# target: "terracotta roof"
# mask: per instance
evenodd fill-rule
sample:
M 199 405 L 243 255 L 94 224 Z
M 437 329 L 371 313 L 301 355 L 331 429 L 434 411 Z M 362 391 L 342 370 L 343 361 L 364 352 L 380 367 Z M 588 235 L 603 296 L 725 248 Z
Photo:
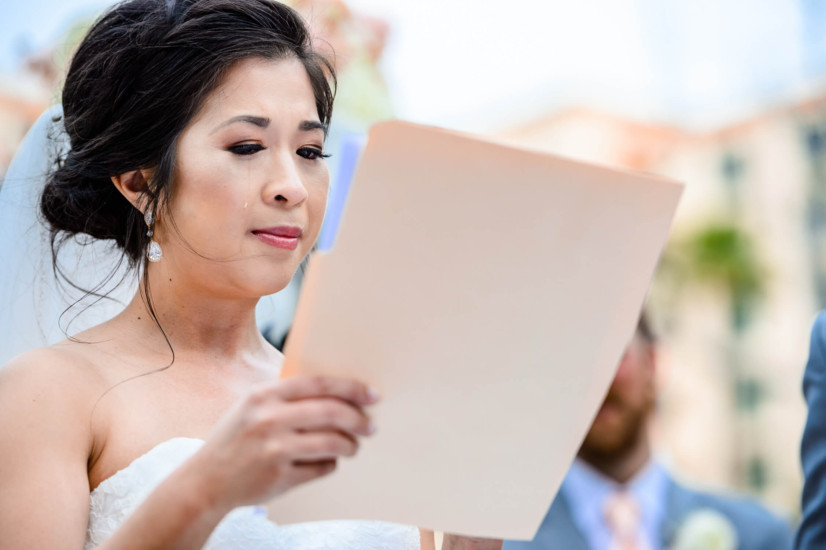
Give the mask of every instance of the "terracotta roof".
M 8 111 L 20 114 L 21 116 L 33 124 L 48 106 L 41 102 L 21 100 L 21 99 L 0 94 L 0 111 Z

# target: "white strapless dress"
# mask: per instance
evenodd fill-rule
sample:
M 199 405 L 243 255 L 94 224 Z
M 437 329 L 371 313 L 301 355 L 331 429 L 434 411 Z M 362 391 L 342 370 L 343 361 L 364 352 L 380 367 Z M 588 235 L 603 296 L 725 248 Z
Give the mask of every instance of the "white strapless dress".
M 419 532 L 417 528 L 380 522 L 364 521 L 330 521 L 278 526 L 269 520 L 261 507 L 250 506 L 235 509 L 222 520 L 213 532 L 203 549 L 210 550 L 420 550 Z M 161 443 L 100 484 L 90 495 L 90 514 L 85 546 L 85 550 L 94 549 L 115 532 L 159 483 L 200 448 L 203 440 L 186 438 L 174 438 Z

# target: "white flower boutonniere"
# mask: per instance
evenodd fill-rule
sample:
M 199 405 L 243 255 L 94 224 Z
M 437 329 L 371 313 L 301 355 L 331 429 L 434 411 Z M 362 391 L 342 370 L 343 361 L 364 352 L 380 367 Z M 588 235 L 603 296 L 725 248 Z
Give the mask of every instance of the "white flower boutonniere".
M 677 530 L 672 544 L 668 550 L 736 550 L 738 544 L 737 533 L 731 521 L 721 513 L 709 508 L 702 508 L 688 515 Z

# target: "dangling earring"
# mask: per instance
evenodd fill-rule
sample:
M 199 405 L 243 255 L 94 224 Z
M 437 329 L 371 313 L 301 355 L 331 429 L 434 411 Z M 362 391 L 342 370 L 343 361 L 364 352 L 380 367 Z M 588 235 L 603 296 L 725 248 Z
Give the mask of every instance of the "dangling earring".
M 162 250 L 159 244 L 154 240 L 151 239 L 147 250 L 147 257 L 150 262 L 159 262 L 162 257 Z M 146 223 L 148 227 L 147 236 L 151 238 L 153 234 L 154 214 L 152 210 L 147 210 L 144 217 Z

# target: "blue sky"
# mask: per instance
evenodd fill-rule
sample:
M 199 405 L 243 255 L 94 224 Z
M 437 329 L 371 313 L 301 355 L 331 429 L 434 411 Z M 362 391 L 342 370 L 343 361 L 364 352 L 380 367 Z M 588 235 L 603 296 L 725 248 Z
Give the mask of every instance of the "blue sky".
M 353 8 L 386 18 L 394 28 L 384 60 L 384 68 L 399 117 L 482 132 L 568 104 L 588 104 L 631 116 L 701 128 L 714 127 L 748 116 L 761 108 L 812 93 L 824 83 L 826 60 L 826 3 L 821 0 L 554 0 L 511 0 L 507 3 L 484 0 L 348 0 Z M 0 72 L 11 73 L 21 54 L 39 50 L 54 42 L 74 18 L 93 13 L 110 3 L 106 0 L 29 0 L 25 2 L 6 2 L 0 10 Z

